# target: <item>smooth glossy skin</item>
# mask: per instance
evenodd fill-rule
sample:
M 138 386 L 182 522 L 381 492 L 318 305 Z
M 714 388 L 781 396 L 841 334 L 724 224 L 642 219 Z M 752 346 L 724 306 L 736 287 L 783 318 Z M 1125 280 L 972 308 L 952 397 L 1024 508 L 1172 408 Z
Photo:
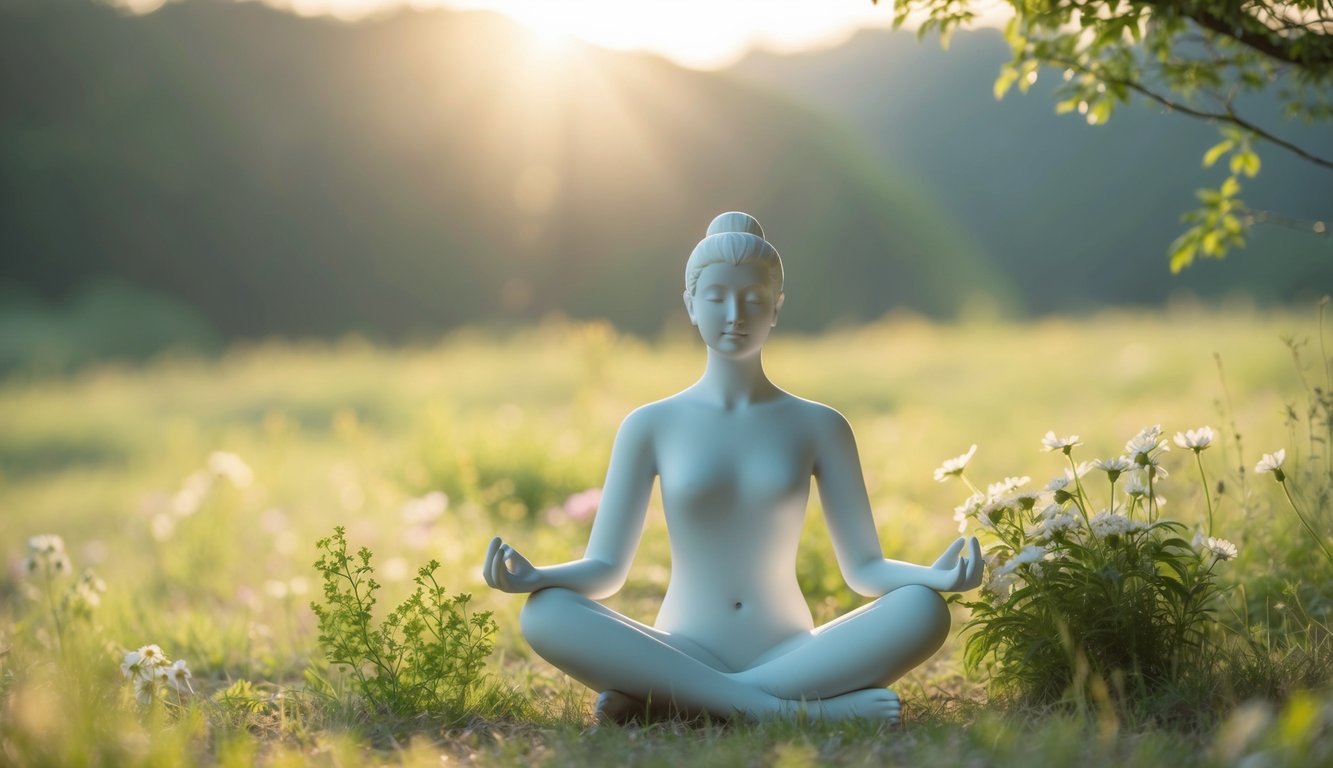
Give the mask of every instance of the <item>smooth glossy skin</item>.
M 644 709 L 648 701 L 683 712 L 748 717 L 807 715 L 832 718 L 861 717 L 897 722 L 901 712 L 897 695 L 883 687 L 932 655 L 948 635 L 949 615 L 940 592 L 969 590 L 980 584 L 982 561 L 977 539 L 954 541 L 931 567 L 883 558 L 851 429 L 837 411 L 776 388 L 763 372 L 760 353 L 781 309 L 783 295 L 764 283 L 765 270 L 753 264 L 705 266 L 693 295 L 685 294 L 686 309 L 708 348 L 707 368 L 699 381 L 677 395 L 636 409 L 624 421 L 615 440 L 601 501 L 584 558 L 539 569 L 498 537 L 491 541 L 482 570 L 488 585 L 505 592 L 532 593 L 520 616 L 524 635 L 539 655 L 601 694 L 598 715 L 616 720 Z M 796 579 L 796 554 L 813 477 L 841 570 L 851 589 L 877 600 L 816 629 Z M 659 483 L 671 544 L 672 576 L 654 627 L 638 623 L 596 602 L 622 587 L 643 527 L 653 482 Z

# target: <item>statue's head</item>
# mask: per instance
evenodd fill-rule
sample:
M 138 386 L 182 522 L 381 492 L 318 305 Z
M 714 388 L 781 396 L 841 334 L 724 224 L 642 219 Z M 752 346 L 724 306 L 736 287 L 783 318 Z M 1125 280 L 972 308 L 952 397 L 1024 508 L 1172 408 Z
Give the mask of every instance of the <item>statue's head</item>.
M 733 265 L 754 264 L 766 269 L 768 276 L 767 283 L 779 305 L 783 294 L 783 269 L 781 259 L 776 249 L 764 239 L 764 232 L 758 220 L 746 213 L 733 211 L 721 214 L 714 218 L 707 229 L 705 238 L 696 245 L 687 262 L 685 270 L 686 299 L 695 293 L 699 276 L 706 267 L 715 264 L 728 264 Z
M 745 356 L 759 351 L 776 321 L 784 299 L 782 262 L 776 249 L 764 239 L 762 228 L 752 216 L 738 212 L 729 212 L 716 217 L 708 228 L 706 237 L 695 247 L 686 265 L 684 300 L 689 317 L 711 349 L 729 356 Z

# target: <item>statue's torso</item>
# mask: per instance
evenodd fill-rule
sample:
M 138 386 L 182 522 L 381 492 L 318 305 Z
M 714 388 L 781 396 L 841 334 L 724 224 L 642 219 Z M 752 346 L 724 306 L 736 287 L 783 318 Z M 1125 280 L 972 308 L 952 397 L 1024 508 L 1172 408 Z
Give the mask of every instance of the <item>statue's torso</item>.
M 796 558 L 816 455 L 809 410 L 822 407 L 785 394 L 777 400 L 728 411 L 678 398 L 662 402 L 654 424 L 654 451 L 672 552 L 672 577 L 655 626 L 689 638 L 735 669 L 745 668 L 756 657 L 786 639 L 812 629 L 813 623 L 796 578 Z

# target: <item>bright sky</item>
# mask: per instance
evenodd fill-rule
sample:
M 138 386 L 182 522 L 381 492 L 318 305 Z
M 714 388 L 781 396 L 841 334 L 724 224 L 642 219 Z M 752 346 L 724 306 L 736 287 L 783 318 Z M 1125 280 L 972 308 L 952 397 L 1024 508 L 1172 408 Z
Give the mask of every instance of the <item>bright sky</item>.
M 708 69 L 727 65 L 755 46 L 784 52 L 838 44 L 860 27 L 889 27 L 892 19 L 892 0 L 882 0 L 878 6 L 870 0 L 262 0 L 272 5 L 288 8 L 305 15 L 328 14 L 353 19 L 402 4 L 423 8 L 441 6 L 463 9 L 485 9 L 503 12 L 541 35 L 555 40 L 566 35 L 603 47 L 656 52 L 687 66 Z M 153 10 L 165 0 L 114 0 L 137 10 Z

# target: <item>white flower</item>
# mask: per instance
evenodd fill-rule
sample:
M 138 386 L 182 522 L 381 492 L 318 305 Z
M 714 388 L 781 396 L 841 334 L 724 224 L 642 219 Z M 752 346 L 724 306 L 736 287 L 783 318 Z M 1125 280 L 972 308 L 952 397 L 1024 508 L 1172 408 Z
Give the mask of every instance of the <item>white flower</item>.
M 1027 510 L 1034 508 L 1038 500 L 1042 497 L 1043 493 L 1036 491 L 1029 490 L 1014 494 L 1009 498 L 1022 509 Z
M 1046 451 L 1054 451 L 1058 450 L 1067 455 L 1071 452 L 1072 448 L 1081 444 L 1080 435 L 1072 435 L 1064 437 L 1059 437 L 1052 431 L 1048 431 L 1041 442 L 1043 447 Z
M 1094 535 L 1103 538 L 1114 535 L 1122 535 L 1143 530 L 1147 527 L 1141 522 L 1133 520 L 1118 512 L 1111 510 L 1103 510 L 1095 515 L 1089 522 L 1090 528 Z
M 194 693 L 190 681 L 192 674 L 188 668 L 187 664 L 183 659 L 179 659 L 172 664 L 159 670 L 159 675 L 178 692 L 187 691 Z
M 176 529 L 176 518 L 172 515 L 164 512 L 160 512 L 153 515 L 149 527 L 150 533 L 155 541 L 161 542 L 165 542 L 172 538 Z
M 1277 480 L 1281 482 L 1285 480 L 1285 475 L 1282 469 L 1285 459 L 1285 449 L 1280 449 L 1271 454 L 1264 454 L 1255 467 L 1255 472 L 1261 474 L 1269 472 L 1273 472 Z
M 955 506 L 953 519 L 959 523 L 959 533 L 966 533 L 967 525 L 967 519 L 976 516 L 980 511 L 982 506 L 986 500 L 985 496 L 976 492 L 971 496 L 962 504 L 956 507 Z
M 1017 583 L 1018 579 L 1017 575 L 1010 572 L 1004 573 L 994 573 L 983 589 L 1002 600 L 1007 599 L 1013 586 Z
M 181 488 L 172 498 L 171 506 L 173 513 L 180 517 L 187 517 L 196 513 L 213 487 L 214 475 L 204 471 L 196 471 L 186 477 Z
M 1111 459 L 1100 459 L 1094 462 L 1094 467 L 1107 473 L 1113 483 L 1122 473 L 1130 471 L 1136 467 L 1135 463 L 1125 456 L 1122 456 Z
M 1236 558 L 1238 554 L 1237 546 L 1224 539 L 1213 537 L 1208 537 L 1203 543 L 1203 548 L 1212 553 L 1216 560 L 1230 560 Z
M 1136 472 L 1131 474 L 1124 487 L 1125 492 L 1130 496 L 1136 498 L 1141 498 L 1145 496 L 1149 493 L 1149 489 L 1143 476 L 1141 473 Z
M 951 459 L 947 460 L 939 467 L 934 470 L 934 479 L 939 482 L 945 482 L 949 477 L 960 476 L 968 463 L 974 455 L 977 449 L 977 445 L 973 444 L 966 453 Z
M 1198 453 L 1210 446 L 1215 438 L 1214 430 L 1208 426 L 1203 426 L 1196 430 L 1188 430 L 1183 433 L 1177 432 L 1173 439 L 1176 445 L 1182 448 L 1192 450 Z
M 127 679 L 134 679 L 140 676 L 143 667 L 141 654 L 136 651 L 131 651 L 126 653 L 121 664 L 121 669 L 123 676 Z
M 1038 545 L 1027 545 L 1019 552 L 1014 555 L 997 571 L 997 575 L 1013 572 L 1020 566 L 1039 562 L 1046 557 L 1047 552 L 1045 547 Z
M 1151 454 L 1168 451 L 1169 447 L 1165 440 L 1161 438 L 1161 425 L 1154 425 L 1143 430 L 1137 435 L 1126 443 L 1125 450 L 1132 460 L 1141 465 L 1146 463 Z
M 447 495 L 440 491 L 432 491 L 418 498 L 411 499 L 402 506 L 401 513 L 405 521 L 410 525 L 428 525 L 443 515 L 448 508 L 449 502 Z
M 142 705 L 146 706 L 152 702 L 157 695 L 159 683 L 159 679 L 155 677 L 135 677 L 133 683 L 135 695 L 138 702 Z
M 225 478 L 235 487 L 239 489 L 249 488 L 253 481 L 253 471 L 239 456 L 234 453 L 222 451 L 214 451 L 208 457 L 207 464 L 210 471 L 216 476 Z
M 40 569 L 49 575 L 63 575 L 71 572 L 71 564 L 65 549 L 65 545 L 62 538 L 58 535 L 52 534 L 45 534 L 30 537 L 28 541 L 28 556 L 25 561 L 25 570 L 32 574 Z
M 43 534 L 30 537 L 28 541 L 28 548 L 30 555 L 39 556 L 52 556 L 65 553 L 65 545 L 61 536 L 54 534 Z
M 124 657 L 121 666 L 122 673 L 126 678 L 137 681 L 141 679 L 150 679 L 156 676 L 159 669 L 170 664 L 159 646 L 155 644 L 141 646 L 138 650 L 127 652 Z
M 1047 540 L 1061 532 L 1073 530 L 1078 528 L 1081 520 L 1077 515 L 1065 511 L 1058 505 L 1052 505 L 1043 512 L 1038 525 L 1033 530 L 1028 532 L 1029 537 L 1038 540 Z
M 988 496 L 993 499 L 997 499 L 1030 482 L 1030 477 L 1026 476 L 1019 477 L 1007 477 L 998 482 L 989 484 L 987 490 Z
M 94 608 L 101 604 L 101 596 L 106 590 L 106 583 L 89 569 L 85 569 L 75 589 L 75 594 L 87 607 Z

